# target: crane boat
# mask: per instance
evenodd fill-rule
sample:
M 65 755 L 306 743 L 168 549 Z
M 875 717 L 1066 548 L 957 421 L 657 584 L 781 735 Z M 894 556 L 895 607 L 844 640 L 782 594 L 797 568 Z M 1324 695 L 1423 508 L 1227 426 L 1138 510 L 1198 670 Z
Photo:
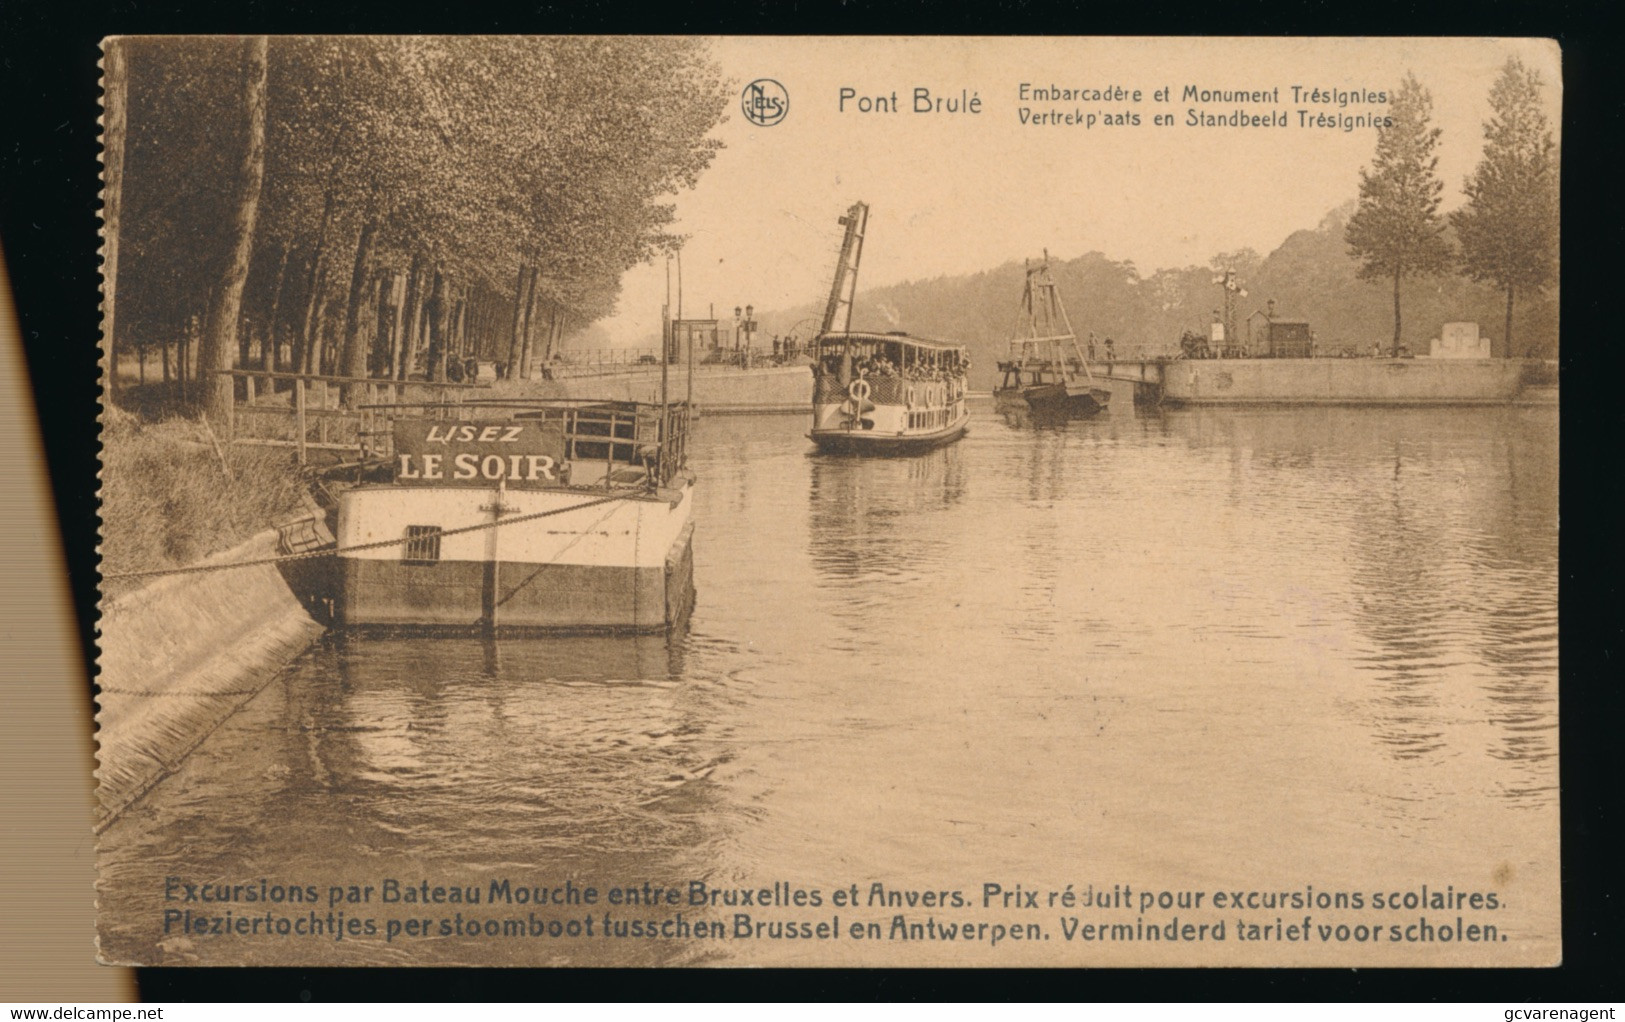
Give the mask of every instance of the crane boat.
M 1052 276 L 1046 250 L 1043 262 L 1035 266 L 1028 262 L 1023 297 L 1017 326 L 1009 343 L 1009 359 L 998 364 L 1002 381 L 994 392 L 996 407 L 1030 410 L 1037 417 L 1066 419 L 1091 417 L 1107 407 L 1112 392 L 1096 382 L 1084 358 Z
M 956 441 L 968 432 L 969 412 L 966 400 L 969 362 L 965 345 L 897 332 L 866 332 L 850 330 L 851 313 L 869 207 L 859 201 L 839 220 L 846 232 L 820 331 L 813 343 L 814 366 L 813 421 L 809 437 L 823 452 L 883 455 L 913 454 Z

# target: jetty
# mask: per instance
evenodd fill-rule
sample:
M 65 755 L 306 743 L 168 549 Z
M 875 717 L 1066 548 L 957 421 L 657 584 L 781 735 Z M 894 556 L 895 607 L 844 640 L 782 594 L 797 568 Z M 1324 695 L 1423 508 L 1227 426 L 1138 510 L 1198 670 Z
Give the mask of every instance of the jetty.
M 1135 403 L 1206 406 L 1211 405 L 1489 405 L 1511 403 L 1519 398 L 1529 371 L 1526 361 L 1513 359 L 1355 358 L 1234 358 L 1200 359 L 1156 357 L 1087 362 L 1090 373 L 1096 379 L 1132 385 Z

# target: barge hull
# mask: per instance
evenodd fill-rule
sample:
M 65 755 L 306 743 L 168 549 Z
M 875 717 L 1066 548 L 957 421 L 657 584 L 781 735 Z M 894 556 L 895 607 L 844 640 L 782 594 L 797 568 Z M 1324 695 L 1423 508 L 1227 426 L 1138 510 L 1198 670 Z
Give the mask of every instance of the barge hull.
M 694 603 L 692 528 L 690 523 L 660 566 L 628 566 L 514 562 L 444 561 L 428 565 L 359 558 L 341 560 L 341 627 L 365 632 L 419 630 L 456 633 L 493 631 L 552 634 L 657 633 L 685 624 Z M 495 592 L 494 622 L 488 611 Z
M 1055 384 L 1020 388 L 1002 388 L 994 392 L 996 407 L 1024 409 L 1041 419 L 1077 419 L 1093 417 L 1106 408 L 1110 399 L 1110 391 L 1102 387 L 1094 387 L 1071 394 L 1065 386 Z
M 683 623 L 693 603 L 691 488 L 686 482 L 679 488 L 604 498 L 602 491 L 510 490 L 503 493 L 478 488 L 366 486 L 342 494 L 338 541 L 350 551 L 338 557 L 337 623 L 341 628 L 367 631 L 388 630 L 542 632 L 559 634 L 660 632 Z M 381 542 L 427 530 L 452 530 L 431 541 Z M 489 527 L 498 501 L 511 523 Z

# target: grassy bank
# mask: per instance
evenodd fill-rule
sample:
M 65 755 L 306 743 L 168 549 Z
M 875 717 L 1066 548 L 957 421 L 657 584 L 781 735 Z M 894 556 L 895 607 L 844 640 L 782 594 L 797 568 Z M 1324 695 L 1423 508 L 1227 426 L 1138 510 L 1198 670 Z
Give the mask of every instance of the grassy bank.
M 145 423 L 132 415 L 114 411 L 104 423 L 102 461 L 102 571 L 104 575 L 181 566 L 237 544 L 252 535 L 300 513 L 304 487 L 290 453 L 276 449 L 241 447 L 225 449 L 225 466 L 200 422 L 180 417 Z M 139 587 L 146 579 L 106 581 L 102 593 L 110 597 Z

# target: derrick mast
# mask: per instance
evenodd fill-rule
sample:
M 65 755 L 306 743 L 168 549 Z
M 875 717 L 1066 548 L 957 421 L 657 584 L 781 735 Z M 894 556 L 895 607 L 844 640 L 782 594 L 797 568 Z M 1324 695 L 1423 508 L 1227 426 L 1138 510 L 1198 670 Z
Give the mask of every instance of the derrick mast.
M 820 334 L 845 333 L 850 329 L 851 314 L 857 283 L 857 277 L 869 207 L 861 201 L 852 205 L 839 222 L 846 228 L 821 328 Z

